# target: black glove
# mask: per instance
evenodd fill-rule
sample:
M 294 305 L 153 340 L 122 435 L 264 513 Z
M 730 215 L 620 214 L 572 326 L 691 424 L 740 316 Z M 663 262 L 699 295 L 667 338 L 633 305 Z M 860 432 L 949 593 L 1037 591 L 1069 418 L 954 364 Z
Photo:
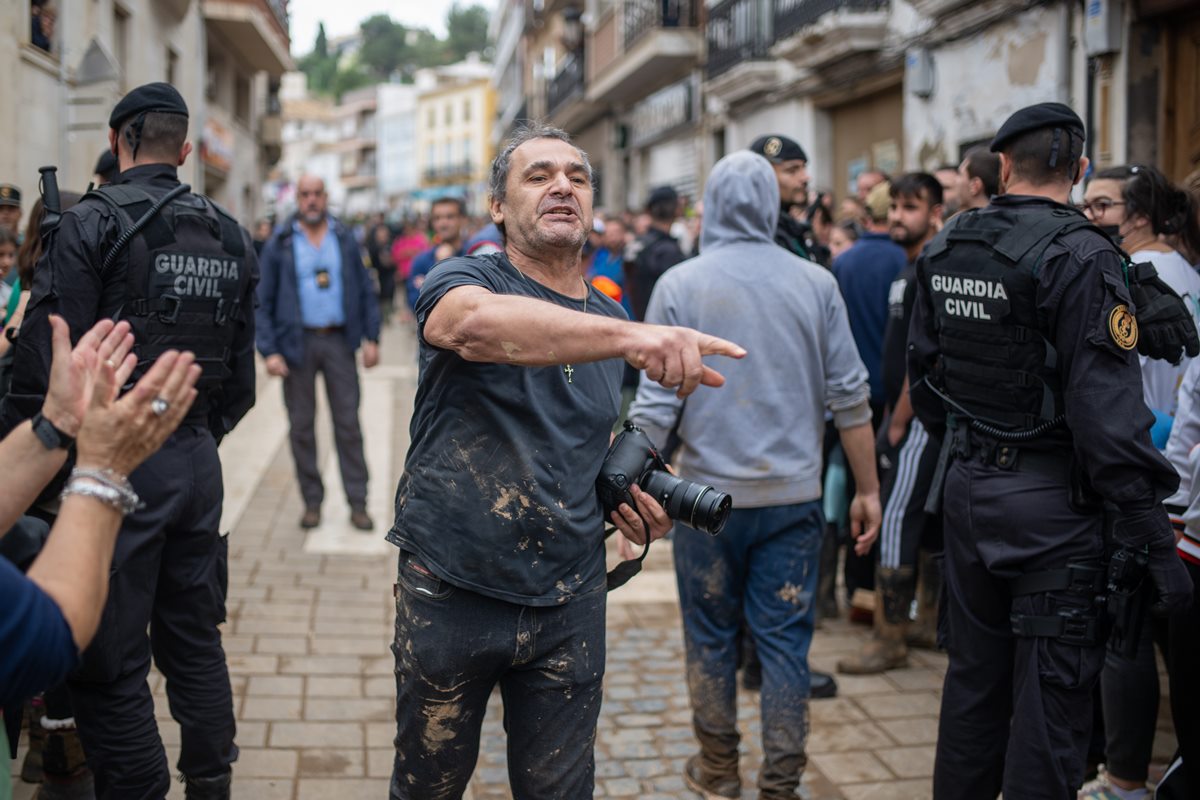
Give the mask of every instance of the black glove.
M 1122 516 L 1114 527 L 1114 539 L 1133 550 L 1144 550 L 1148 559 L 1147 568 L 1158 595 L 1152 611 L 1160 615 L 1185 609 L 1191 605 L 1194 590 L 1192 581 L 1177 553 L 1174 534 L 1166 510 L 1160 504 L 1150 511 Z
M 1179 295 L 1159 277 L 1153 265 L 1148 263 L 1131 265 L 1128 272 L 1129 288 L 1138 329 L 1137 351 L 1145 356 L 1178 364 L 1185 352 L 1190 358 L 1200 354 L 1200 339 L 1191 313 Z

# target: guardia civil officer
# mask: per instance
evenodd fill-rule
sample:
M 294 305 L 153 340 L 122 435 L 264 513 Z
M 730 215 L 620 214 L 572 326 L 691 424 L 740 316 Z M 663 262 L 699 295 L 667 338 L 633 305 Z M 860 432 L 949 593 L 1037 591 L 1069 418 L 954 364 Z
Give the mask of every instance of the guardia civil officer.
M 926 427 L 947 432 L 944 507 L 948 668 L 945 680 L 934 776 L 935 798 L 1059 798 L 1073 798 L 1082 781 L 1092 718 L 1091 696 L 1103 662 L 1104 628 L 1096 599 L 1104 584 L 1102 510 L 1105 500 L 1120 511 L 1113 524 L 1114 544 L 1145 553 L 1159 606 L 1172 607 L 1189 600 L 1192 585 L 1175 552 L 1173 533 L 1161 501 L 1174 490 L 1178 478 L 1150 442 L 1151 414 L 1143 403 L 1137 349 L 1169 340 L 1195 342 L 1195 330 L 1183 316 L 1157 314 L 1149 303 L 1137 320 L 1118 249 L 1067 202 L 1088 164 L 1082 156 L 1084 126 L 1070 107 L 1047 102 L 1018 111 L 1001 127 L 990 148 L 1000 153 L 1003 196 L 951 219 L 917 264 L 918 290 L 908 349 L 913 404 Z
M 100 798 L 161 800 L 169 790 L 170 776 L 146 679 L 152 655 L 165 678 L 171 713 L 183 729 L 178 769 L 186 778 L 188 800 L 229 797 L 230 767 L 236 756 L 231 688 L 218 626 L 225 617 L 227 542 L 218 532 L 222 501 L 222 478 L 216 443 L 254 403 L 254 287 L 258 271 L 250 235 L 219 207 L 180 184 L 176 173 L 192 150 L 187 142 L 188 110 L 180 94 L 166 83 L 139 86 L 123 98 L 111 113 L 109 141 L 121 164 L 117 182 L 97 189 L 68 211 L 46 241 L 16 351 L 12 389 L 0 411 L 0 428 L 6 431 L 37 413 L 46 390 L 51 354 L 50 314 L 62 315 L 76 338 L 105 316 L 130 321 L 139 363 L 134 379 L 165 349 L 192 350 L 203 369 L 196 402 L 178 431 L 129 478 L 145 505 L 125 518 L 113 557 L 109 596 L 98 633 L 69 682 L 76 720 Z M 72 421 L 65 428 L 44 430 L 47 447 L 68 447 L 75 432 Z
M 808 205 L 808 187 L 807 154 L 797 142 L 783 135 L 766 135 L 758 138 L 752 142 L 748 149 L 766 158 L 772 165 L 780 191 L 781 207 L 774 238 L 781 247 L 804 259 L 814 261 L 811 244 L 812 233 L 810 225 L 791 216 L 791 208 L 797 205 L 805 209 Z

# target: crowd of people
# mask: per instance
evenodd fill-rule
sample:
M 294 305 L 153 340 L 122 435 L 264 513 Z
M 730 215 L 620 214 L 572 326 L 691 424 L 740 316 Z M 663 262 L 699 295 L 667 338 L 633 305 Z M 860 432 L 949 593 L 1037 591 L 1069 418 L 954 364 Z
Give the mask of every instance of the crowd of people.
M 222 492 L 216 446 L 254 402 L 254 349 L 283 388 L 305 530 L 322 526 L 325 492 L 315 454 L 316 373 L 323 373 L 351 525 L 370 532 L 358 369 L 377 365 L 383 325 L 412 325 L 421 361 L 407 454 L 386 539 L 397 547 L 395 799 L 461 796 L 475 768 L 482 717 L 494 687 L 503 692 L 512 790 L 516 798 L 591 797 L 605 655 L 605 594 L 629 577 L 605 573 L 605 535 L 616 533 L 625 559 L 671 535 L 696 746 L 682 779 L 703 798 L 741 797 L 736 686 L 762 693 L 760 799 L 795 800 L 805 767 L 811 703 L 838 693 L 837 679 L 807 664 L 819 620 L 843 613 L 873 626 L 867 642 L 837 664 L 839 674 L 872 675 L 907 666 L 912 647 L 948 652 L 933 784 L 935 798 L 1052 796 L 1104 800 L 1197 797 L 1200 744 L 1196 591 L 1200 578 L 1200 172 L 1178 186 L 1149 164 L 1093 170 L 1084 156 L 1084 125 L 1069 107 L 1047 102 L 1015 112 L 990 143 L 933 172 L 862 172 L 849 198 L 814 189 L 801 143 L 771 132 L 715 164 L 699 202 L 655 186 L 639 210 L 595 210 L 590 162 L 563 131 L 532 123 L 507 142 L 492 164 L 488 217 L 472 218 L 460 197 L 437 198 L 424 216 L 339 221 L 319 177 L 300 177 L 295 214 L 246 231 L 211 202 L 180 187 L 175 170 L 188 156 L 186 104 L 170 85 L 148 84 L 112 110 L 109 155 L 96 169 L 105 189 L 35 204 L 22 236 L 20 188 L 0 183 L 0 268 L 5 336 L 0 342 L 0 453 L 27 466 L 0 512 L 0 592 L 18 612 L 0 624 L 0 706 L 11 739 L 24 716 L 45 760 L 25 770 L 64 797 L 162 798 L 170 779 L 145 679 L 153 653 L 183 732 L 179 766 L 190 800 L 229 797 L 237 752 L 229 678 L 220 639 L 228 543 L 217 531 Z M 1166 776 L 1149 774 L 1159 698 L 1158 654 L 1166 666 L 1178 753 Z M 706 486 L 733 495 L 733 510 L 708 526 L 696 518 Z M 628 465 L 612 437 L 621 426 L 653 443 Z M 652 491 L 643 474 L 662 454 L 675 474 Z M 596 492 L 600 472 L 620 476 L 617 501 Z

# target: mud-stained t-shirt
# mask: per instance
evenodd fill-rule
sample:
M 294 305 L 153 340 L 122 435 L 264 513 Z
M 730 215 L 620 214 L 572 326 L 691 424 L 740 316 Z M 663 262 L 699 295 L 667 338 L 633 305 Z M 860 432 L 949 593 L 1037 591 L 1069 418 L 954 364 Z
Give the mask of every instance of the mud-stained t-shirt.
M 557 293 L 520 274 L 503 253 L 444 260 L 429 274 L 416 305 L 420 362 L 405 470 L 396 492 L 396 522 L 386 538 L 403 550 L 417 553 L 431 572 L 448 583 L 498 599 L 530 606 L 555 605 L 604 586 L 603 515 L 594 485 L 620 408 L 623 362 L 619 360 L 536 368 L 466 361 L 453 352 L 431 346 L 423 337 L 424 325 L 434 307 L 449 290 L 464 285 L 480 286 L 494 293 L 533 297 L 581 312 L 585 303 Z M 589 286 L 586 313 L 626 319 L 621 306 Z

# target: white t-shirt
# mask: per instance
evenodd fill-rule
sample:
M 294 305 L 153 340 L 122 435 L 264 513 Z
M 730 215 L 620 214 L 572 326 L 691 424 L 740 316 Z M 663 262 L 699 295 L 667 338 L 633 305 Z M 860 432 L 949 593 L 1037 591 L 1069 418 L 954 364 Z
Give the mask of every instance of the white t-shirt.
M 1181 296 L 1192 314 L 1193 320 L 1200 330 L 1200 274 L 1185 258 L 1175 251 L 1165 252 L 1143 250 L 1131 254 L 1132 263 L 1148 262 L 1154 265 L 1161 279 Z M 1174 417 L 1177 407 L 1177 394 L 1185 371 L 1191 360 L 1185 355 L 1179 365 L 1173 365 L 1166 361 L 1140 357 L 1143 374 L 1144 401 L 1152 409 Z

